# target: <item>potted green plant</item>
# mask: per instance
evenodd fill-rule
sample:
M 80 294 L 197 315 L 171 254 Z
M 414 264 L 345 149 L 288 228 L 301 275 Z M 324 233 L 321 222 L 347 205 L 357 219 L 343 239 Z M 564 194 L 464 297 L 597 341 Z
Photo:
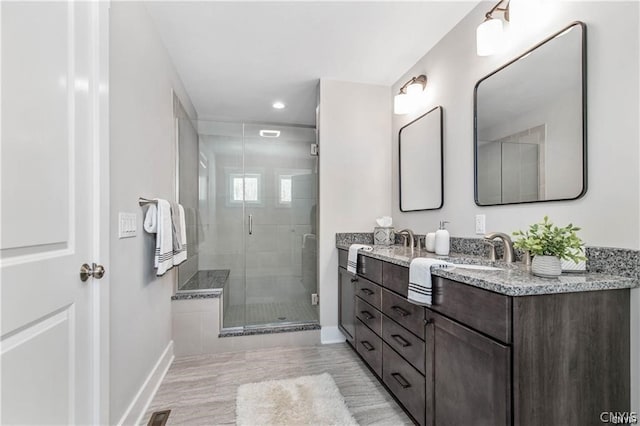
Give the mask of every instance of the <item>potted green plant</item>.
M 540 277 L 555 278 L 561 274 L 561 259 L 570 260 L 577 262 L 586 259 L 582 254 L 582 247 L 583 243 L 576 233 L 580 228 L 570 224 L 562 228 L 553 225 L 545 215 L 543 222 L 531 225 L 528 231 L 516 231 L 512 234 L 520 238 L 514 242 L 514 247 L 526 251 L 531 255 L 534 256 L 531 268 L 533 274 Z

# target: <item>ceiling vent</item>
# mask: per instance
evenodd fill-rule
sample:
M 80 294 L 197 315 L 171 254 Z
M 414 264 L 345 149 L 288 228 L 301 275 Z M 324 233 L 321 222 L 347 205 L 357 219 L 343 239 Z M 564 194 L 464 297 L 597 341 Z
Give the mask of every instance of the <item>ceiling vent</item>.
M 261 137 L 270 138 L 276 138 L 280 136 L 280 131 L 276 130 L 260 130 L 259 134 L 260 134 Z

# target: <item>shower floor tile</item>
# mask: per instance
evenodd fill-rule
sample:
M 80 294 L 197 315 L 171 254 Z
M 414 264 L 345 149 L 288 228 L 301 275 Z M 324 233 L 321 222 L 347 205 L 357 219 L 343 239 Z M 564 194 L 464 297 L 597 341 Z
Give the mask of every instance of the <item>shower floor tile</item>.
M 308 301 L 304 302 L 300 301 L 293 301 L 289 302 L 281 302 L 250 304 L 246 304 L 246 324 L 245 321 L 245 305 L 232 305 L 227 307 L 224 312 L 223 325 L 224 328 L 269 324 L 295 323 L 317 321 L 318 317 L 317 305 L 311 305 Z

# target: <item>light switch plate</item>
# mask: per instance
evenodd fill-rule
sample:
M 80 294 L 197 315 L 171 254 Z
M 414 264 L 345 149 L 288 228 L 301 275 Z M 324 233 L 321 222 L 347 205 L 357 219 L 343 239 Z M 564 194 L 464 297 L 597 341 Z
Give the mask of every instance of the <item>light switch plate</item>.
M 475 216 L 475 233 L 478 234 L 484 235 L 486 232 L 486 217 L 484 214 L 480 214 Z
M 119 212 L 119 239 L 135 237 L 137 233 L 137 215 L 134 213 L 127 213 Z

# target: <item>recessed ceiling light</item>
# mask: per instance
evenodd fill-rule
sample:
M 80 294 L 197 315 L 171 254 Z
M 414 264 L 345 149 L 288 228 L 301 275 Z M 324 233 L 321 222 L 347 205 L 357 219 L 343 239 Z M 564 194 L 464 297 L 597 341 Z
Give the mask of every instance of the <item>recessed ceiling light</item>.
M 280 136 L 280 131 L 276 130 L 260 130 L 259 134 L 260 134 L 261 137 L 270 138 L 276 138 Z
M 282 102 L 278 101 L 272 104 L 272 107 L 276 109 L 283 109 L 287 106 Z

